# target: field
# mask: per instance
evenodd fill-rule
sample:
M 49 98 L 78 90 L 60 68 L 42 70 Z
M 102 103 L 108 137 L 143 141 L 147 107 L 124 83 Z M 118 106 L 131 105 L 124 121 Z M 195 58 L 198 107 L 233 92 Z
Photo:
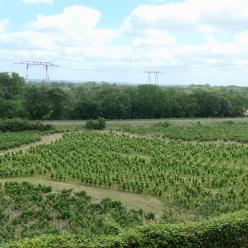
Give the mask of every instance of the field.
M 198 122 L 182 126 L 180 125 L 173 125 L 168 122 L 162 122 L 153 124 L 149 126 L 141 126 L 143 127 L 135 126 L 128 126 L 121 128 L 116 128 L 116 130 L 129 133 L 143 135 L 149 135 L 154 137 L 158 137 L 166 139 L 185 141 L 193 141 L 197 142 L 210 141 L 229 142 L 246 143 L 248 142 L 248 122 L 240 122 L 236 123 L 232 121 L 225 121 L 220 123 L 215 123 L 203 124 L 200 122 Z
M 84 131 L 76 133 L 68 133 L 60 140 L 48 146 L 40 146 L 23 153 L 1 156 L 0 161 L 0 177 L 34 176 L 40 175 L 57 180 L 75 180 L 96 187 L 105 187 L 121 191 L 148 194 L 159 198 L 166 202 L 164 209 L 163 219 L 167 222 L 198 220 L 219 214 L 240 209 L 247 204 L 247 184 L 248 174 L 246 165 L 248 160 L 248 146 L 236 144 L 221 145 L 217 144 L 212 145 L 206 144 L 197 145 L 178 142 L 165 142 L 154 138 L 132 137 L 125 135 L 116 135 L 109 132 L 94 132 Z
M 93 203 L 90 197 L 83 191 L 73 193 L 72 190 L 63 190 L 57 193 L 53 192 L 51 187 L 38 185 L 38 187 L 28 183 L 19 183 L 11 182 L 0 186 L 0 196 L 1 210 L 0 208 L 1 237 L 0 242 L 5 242 L 11 240 L 19 239 L 25 237 L 31 237 L 43 234 L 58 234 L 64 231 L 71 233 L 90 237 L 96 235 L 110 234 L 118 233 L 120 228 L 142 224 L 144 220 L 149 220 L 149 216 L 141 211 L 126 208 L 119 202 L 105 199 L 98 203 Z
M 108 120 L 106 121 L 106 125 L 107 129 L 116 129 L 140 127 L 147 127 L 145 128 L 151 127 L 162 122 L 167 122 L 175 126 L 184 126 L 182 127 L 189 126 L 199 123 L 206 125 L 214 123 L 230 122 L 239 123 L 248 123 L 248 119 L 246 118 L 191 118 L 193 119 L 187 118 L 188 119 L 180 118 L 171 118 L 169 119 L 143 119 L 121 120 Z M 44 124 L 50 124 L 58 130 L 79 130 L 84 129 L 84 128 L 86 121 L 82 120 L 81 121 L 69 120 L 61 120 L 63 121 L 57 120 L 59 121 L 53 120 L 55 121 L 43 121 Z
M 37 141 L 41 139 L 42 133 L 38 131 L 27 131 L 23 132 L 5 132 L 1 133 L 0 131 L 0 150 L 4 150 L 8 149 L 25 144 L 31 143 L 35 141 Z
M 90 131 L 84 130 L 84 122 L 52 122 L 58 130 L 68 130 L 47 144 L 40 144 L 25 150 L 18 150 L 14 153 L 6 153 L 0 156 L 0 166 L 1 198 L 3 202 L 8 202 L 9 208 L 2 207 L 2 222 L 7 220 L 7 226 L 0 228 L 1 242 L 36 236 L 38 234 L 60 234 L 64 231 L 69 234 L 77 234 L 89 237 L 112 234 L 117 235 L 127 228 L 153 221 L 161 225 L 166 224 L 171 228 L 194 222 L 200 223 L 216 218 L 224 214 L 230 215 L 239 211 L 238 218 L 246 213 L 248 201 L 248 122 L 244 119 L 198 119 L 194 120 L 180 120 L 112 121 L 107 123 L 107 131 Z M 54 208 L 54 203 L 47 200 L 55 194 L 57 198 L 63 198 L 58 203 L 59 210 Z M 94 211 L 96 204 L 102 210 L 104 203 L 114 206 L 104 212 Z M 82 202 L 86 203 L 86 197 L 89 202 L 85 211 L 79 213 L 79 207 Z M 213 223 L 222 223 L 223 218 L 229 220 L 236 217 L 222 217 Z M 18 230 L 14 227 L 13 216 L 17 219 Z M 40 204 L 33 195 L 37 190 Z M 118 201 L 118 203 L 103 199 L 107 197 Z M 44 215 L 46 209 L 51 209 L 48 217 Z M 13 195 L 9 195 L 8 186 L 14 191 Z M 60 210 L 67 218 L 61 220 Z M 65 202 L 69 202 L 69 209 L 65 207 Z M 5 230 L 11 230 L 8 237 Z M 90 224 L 85 226 L 85 220 Z M 29 183 L 22 184 L 22 180 Z M 43 192 L 43 187 L 48 191 Z M 36 186 L 41 184 L 46 186 Z M 88 193 L 78 193 L 83 191 Z M 88 194 L 93 198 L 88 198 Z

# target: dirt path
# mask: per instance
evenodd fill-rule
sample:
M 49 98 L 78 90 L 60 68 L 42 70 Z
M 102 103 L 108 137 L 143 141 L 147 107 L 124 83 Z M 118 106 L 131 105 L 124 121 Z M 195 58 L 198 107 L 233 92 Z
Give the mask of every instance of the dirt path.
M 155 212 L 157 217 L 160 217 L 162 213 L 162 209 L 163 203 L 158 199 L 154 197 L 148 195 L 131 193 L 124 192 L 103 188 L 88 186 L 86 186 L 81 183 L 73 181 L 64 182 L 56 181 L 50 179 L 39 177 L 20 177 L 18 178 L 1 178 L 0 183 L 11 182 L 11 181 L 20 182 L 29 182 L 33 184 L 42 184 L 46 185 L 51 186 L 54 191 L 59 191 L 63 189 L 73 189 L 74 192 L 80 191 L 84 191 L 91 196 L 94 202 L 99 202 L 105 198 L 110 198 L 113 200 L 117 200 L 122 202 L 126 206 L 130 208 L 140 208 L 147 212 L 150 211 Z
M 0 155 L 1 155 L 12 152 L 25 151 L 32 147 L 34 147 L 43 144 L 49 144 L 63 137 L 63 133 L 56 133 L 54 134 L 46 135 L 41 137 L 41 140 L 34 142 L 33 142 L 29 144 L 24 144 L 18 147 L 17 147 L 2 151 L 0 151 Z

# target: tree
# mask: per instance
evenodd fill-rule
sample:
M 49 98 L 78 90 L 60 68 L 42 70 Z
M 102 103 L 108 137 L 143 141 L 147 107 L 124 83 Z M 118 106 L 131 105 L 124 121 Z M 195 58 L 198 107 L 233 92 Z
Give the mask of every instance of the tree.
M 25 112 L 23 102 L 24 97 L 25 83 L 24 79 L 20 77 L 17 73 L 7 73 L 3 72 L 5 73 L 0 73 L 0 118 L 25 117 Z

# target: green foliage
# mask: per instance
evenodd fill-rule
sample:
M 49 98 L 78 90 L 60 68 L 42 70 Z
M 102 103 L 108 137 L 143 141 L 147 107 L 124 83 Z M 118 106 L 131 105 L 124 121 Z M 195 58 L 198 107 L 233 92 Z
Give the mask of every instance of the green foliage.
M 10 99 L 15 99 L 19 97 L 24 91 L 25 84 L 24 79 L 20 77 L 17 73 L 14 73 L 10 74 L 6 72 L 2 73 L 0 73 L 0 98 L 3 99 L 9 100 Z
M 42 235 L 42 236 L 31 239 L 25 239 L 22 241 L 8 245 L 6 248 L 85 248 L 89 248 L 89 244 L 88 240 L 83 237 L 76 236 L 65 234 L 63 235 Z M 0 248 L 4 248 L 6 247 L 2 247 Z
M 26 113 L 25 114 L 24 102 L 25 88 L 25 84 L 24 79 L 19 76 L 19 75 L 15 73 L 9 74 L 11 73 L 0 73 L 0 118 L 24 117 Z
M 36 121 L 30 121 L 22 119 L 3 119 L 5 120 L 0 120 L 0 132 L 10 132 L 29 131 L 35 131 L 33 130 L 40 131 L 44 131 L 51 130 L 53 127 L 51 125 L 47 124 L 43 124 L 42 122 Z
M 247 88 L 235 87 L 231 86 L 227 87 L 191 86 L 183 88 L 179 87 L 161 87 L 153 85 L 125 86 L 104 83 L 98 84 L 93 82 L 77 85 L 72 85 L 54 84 L 49 87 L 44 85 L 36 84 L 25 85 L 24 79 L 17 74 L 0 73 L 0 118 L 4 118 L 25 117 L 34 120 L 91 119 L 95 119 L 99 116 L 109 119 L 165 118 L 186 117 L 241 117 L 248 108 L 248 92 Z
M 231 144 L 226 145 L 220 144 L 204 144 L 175 142 L 167 142 L 163 140 L 150 137 L 131 137 L 127 135 L 108 132 L 84 131 L 85 132 L 66 133 L 63 138 L 50 145 L 44 145 L 31 149 L 24 153 L 8 154 L 0 157 L 0 177 L 17 176 L 31 176 L 40 175 L 51 177 L 55 180 L 76 180 L 88 185 L 99 187 L 106 187 L 121 191 L 150 194 L 159 198 L 166 202 L 164 209 L 163 218 L 165 222 L 173 222 L 195 220 L 199 220 L 245 208 L 248 203 L 248 175 L 247 171 L 248 149 L 247 145 Z
M 101 130 L 105 129 L 106 125 L 106 122 L 104 118 L 100 118 L 100 117 L 96 120 L 88 120 L 86 123 L 86 128 L 90 130 Z
M 248 239 L 247 233 L 248 229 L 248 216 L 247 212 L 240 212 L 227 215 L 206 222 L 183 225 L 165 225 L 153 224 L 137 228 L 131 229 L 123 233 L 116 237 L 110 237 L 103 239 L 101 238 L 88 247 L 117 248 L 115 247 L 123 248 L 134 247 L 141 248 L 145 247 L 162 248 L 204 248 L 208 247 L 215 248 L 224 248 L 247 247 Z
M 66 88 L 56 87 L 49 87 L 42 85 L 36 86 L 31 86 L 26 89 L 25 101 L 24 106 L 26 110 L 27 114 L 26 114 L 29 119 L 36 120 L 43 120 L 52 119 L 54 120 L 67 118 L 67 113 L 71 112 L 69 93 Z
M 0 243 L 6 242 L 12 240 L 16 240 L 28 237 L 34 237 L 43 234 L 53 234 L 70 233 L 76 235 L 83 235 L 88 237 L 92 237 L 96 235 L 109 235 L 107 234 L 117 235 L 124 228 L 136 225 L 142 224 L 146 218 L 145 213 L 140 213 L 132 209 L 128 209 L 119 202 L 105 199 L 98 203 L 93 203 L 90 197 L 84 191 L 74 193 L 70 190 L 64 190 L 56 193 L 52 192 L 51 187 L 39 185 L 37 186 L 27 183 L 14 183 L 6 183 L 4 186 L 0 185 Z
M 247 143 L 248 141 L 248 122 L 243 122 L 237 123 L 230 121 L 224 121 L 219 123 L 203 124 L 199 122 L 195 124 L 191 125 L 173 125 L 167 122 L 163 122 L 149 126 L 128 127 L 124 127 L 120 130 L 134 134 L 149 135 L 156 137 L 168 138 L 176 140 L 187 141 L 222 141 L 229 141 Z
M 63 235 L 57 236 L 45 236 L 33 239 L 27 239 L 10 245 L 9 248 L 29 248 L 33 247 L 40 248 L 60 248 L 64 247 L 69 248 L 131 248 L 143 248 L 147 247 L 154 248 L 212 248 L 226 248 L 247 247 L 248 239 L 247 233 L 248 231 L 248 215 L 247 211 L 244 211 L 226 215 L 201 223 L 196 223 L 176 225 L 152 224 L 139 227 L 135 227 L 125 231 L 116 236 L 112 236 L 100 237 L 93 240 L 88 240 L 83 237 Z
M 42 132 L 34 131 L 24 131 L 22 132 L 0 132 L 0 150 L 3 150 L 12 148 L 17 147 L 23 144 L 27 144 L 40 140 L 41 137 L 43 133 Z
M 164 128 L 166 128 L 170 126 L 170 123 L 167 121 L 162 121 L 164 122 L 160 122 L 158 125 L 154 125 L 156 126 Z

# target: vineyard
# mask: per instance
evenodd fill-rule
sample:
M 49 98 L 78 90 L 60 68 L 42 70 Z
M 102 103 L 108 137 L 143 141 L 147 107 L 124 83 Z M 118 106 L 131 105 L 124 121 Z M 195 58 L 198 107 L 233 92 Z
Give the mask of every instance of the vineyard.
M 231 121 L 207 124 L 195 123 L 187 125 L 177 125 L 165 122 L 118 128 L 112 126 L 111 130 L 101 131 L 70 131 L 53 135 L 45 142 L 39 142 L 27 149 L 6 150 L 0 157 L 0 213 L 0 244 L 10 243 L 8 248 L 51 247 L 80 247 L 147 247 L 154 247 L 153 243 L 169 244 L 168 247 L 177 247 L 176 244 L 190 244 L 190 247 L 204 247 L 205 242 L 210 242 L 209 247 L 240 247 L 232 244 L 241 244 L 245 248 L 248 241 L 244 234 L 248 231 L 248 164 L 248 125 L 244 122 L 236 123 Z M 2 150 L 39 140 L 49 132 L 39 131 L 24 131 L 0 133 Z M 128 206 L 128 201 L 113 201 L 110 192 L 122 192 L 118 194 L 143 196 L 145 200 L 152 198 L 161 204 L 150 209 L 163 209 L 159 213 L 142 208 L 147 203 Z M 92 195 L 108 191 L 110 195 L 97 200 Z M 54 187 L 57 184 L 72 186 L 66 189 Z M 241 239 L 227 239 L 234 234 L 241 235 Z M 87 189 L 92 189 L 87 193 L 75 185 L 80 185 Z M 216 235 L 216 227 L 220 233 Z M 39 179 L 42 183 L 35 184 Z M 21 182 L 23 179 L 31 182 Z
M 75 133 L 66 133 L 63 138 L 50 145 L 42 145 L 31 149 L 24 153 L 8 154 L 0 157 L 0 177 L 32 176 L 40 175 L 57 180 L 75 180 L 87 185 L 110 188 L 116 190 L 147 194 L 158 197 L 165 202 L 163 214 L 163 219 L 166 223 L 193 220 L 201 220 L 224 213 L 245 208 L 248 202 L 247 192 L 248 176 L 247 166 L 248 158 L 248 146 L 239 144 L 199 144 L 176 142 L 166 142 L 155 138 L 131 137 L 127 135 L 116 135 L 109 132 L 86 131 Z
M 167 138 L 172 139 L 186 141 L 231 141 L 243 143 L 248 143 L 248 122 L 241 122 L 225 121 L 219 123 L 201 124 L 201 122 L 196 123 L 187 125 L 178 125 L 172 124 L 168 122 L 162 122 L 151 125 L 143 126 L 128 126 L 120 128 L 112 128 L 115 130 L 122 131 L 135 134 L 148 135 L 148 134 L 157 137 Z
M 4 150 L 19 146 L 24 144 L 28 144 L 33 142 L 36 141 L 40 140 L 40 139 L 43 134 L 42 132 L 38 131 L 26 131 L 22 132 L 0 132 L 0 150 Z
M 13 182 L 1 185 L 0 192 L 0 202 L 1 206 L 0 211 L 0 243 L 27 237 L 31 237 L 43 234 L 60 234 L 63 232 L 90 237 L 97 235 L 110 234 L 118 234 L 122 228 L 140 224 L 153 218 L 152 213 L 145 213 L 141 210 L 127 209 L 120 202 L 107 199 L 102 200 L 100 203 L 93 203 L 90 197 L 84 191 L 74 193 L 70 190 L 64 190 L 56 193 L 52 191 L 51 187 L 45 186 L 34 186 L 28 183 L 17 183 Z

